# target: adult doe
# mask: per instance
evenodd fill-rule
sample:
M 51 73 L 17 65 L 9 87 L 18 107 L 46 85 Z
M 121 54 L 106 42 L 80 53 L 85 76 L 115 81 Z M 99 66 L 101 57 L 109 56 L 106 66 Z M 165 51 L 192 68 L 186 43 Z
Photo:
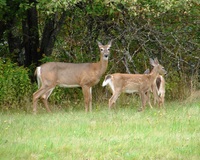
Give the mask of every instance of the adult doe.
M 110 49 L 112 41 L 110 41 L 107 45 L 103 45 L 99 42 L 98 41 L 98 46 L 100 50 L 100 61 L 96 63 L 71 63 L 53 62 L 49 62 L 42 65 L 36 68 L 35 75 L 36 73 L 39 88 L 33 95 L 33 112 L 36 113 L 37 109 L 37 103 L 39 99 L 40 98 L 41 98 L 48 112 L 51 112 L 48 106 L 48 102 L 47 101 L 52 92 L 57 85 L 63 87 L 69 87 L 67 88 L 76 87 L 81 87 L 84 97 L 85 107 L 85 111 L 88 112 L 88 110 L 92 111 L 92 87 L 97 84 L 100 80 L 100 79 L 105 72 L 107 68 L 108 64 L 108 60 L 110 53 Z

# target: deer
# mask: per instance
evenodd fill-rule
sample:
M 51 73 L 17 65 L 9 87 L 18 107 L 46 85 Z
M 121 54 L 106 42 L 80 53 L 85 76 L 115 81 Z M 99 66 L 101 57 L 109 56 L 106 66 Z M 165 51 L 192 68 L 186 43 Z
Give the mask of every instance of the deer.
M 102 84 L 103 87 L 109 85 L 112 91 L 112 95 L 110 99 L 109 100 L 109 109 L 113 108 L 112 107 L 116 102 L 121 93 L 132 93 L 136 92 L 139 93 L 142 102 L 141 104 L 141 108 L 137 111 L 144 111 L 145 109 L 146 103 L 148 100 L 149 96 L 148 94 L 151 89 L 151 87 L 154 82 L 159 74 L 164 75 L 162 74 L 166 74 L 166 71 L 163 66 L 159 64 L 158 60 L 156 57 L 154 60 L 150 58 L 150 63 L 153 67 L 153 70 L 148 74 L 131 74 L 121 73 L 117 73 L 106 75 L 104 80 Z
M 46 108 L 47 112 L 51 112 L 48 105 L 48 99 L 51 94 L 56 86 L 64 87 L 68 88 L 81 87 L 84 98 L 85 107 L 85 111 L 88 112 L 89 110 L 92 111 L 92 87 L 97 84 L 102 76 L 106 71 L 108 65 L 108 61 L 110 54 L 110 48 L 112 44 L 112 40 L 105 45 L 102 45 L 102 43 L 98 41 L 97 41 L 99 49 L 100 49 L 100 61 L 99 61 L 95 63 L 75 63 L 53 62 L 47 62 L 36 68 L 35 72 L 36 78 L 37 76 L 38 87 L 39 89 L 35 92 L 33 94 L 33 112 L 36 113 L 37 111 L 37 104 L 39 99 L 43 99 L 42 100 L 43 103 Z
M 164 107 L 165 95 L 165 80 L 163 76 L 161 75 L 159 75 L 156 79 L 156 81 L 153 86 L 154 103 L 155 106 L 156 102 L 158 103 L 159 108 Z
M 163 76 L 162 75 L 158 75 L 156 79 L 152 85 L 151 87 L 151 91 L 153 94 L 154 101 L 154 105 L 156 105 L 157 102 L 159 107 L 159 108 L 164 107 L 165 95 L 165 80 Z M 148 68 L 144 73 L 145 74 L 150 74 L 148 73 L 150 72 Z M 148 103 L 150 104 L 151 107 L 150 97 L 149 95 Z

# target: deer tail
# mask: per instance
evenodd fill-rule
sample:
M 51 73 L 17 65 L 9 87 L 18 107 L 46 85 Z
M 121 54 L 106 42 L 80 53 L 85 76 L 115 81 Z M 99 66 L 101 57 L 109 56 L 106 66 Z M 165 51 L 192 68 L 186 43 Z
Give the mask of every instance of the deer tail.
M 35 75 L 37 79 L 38 87 L 39 89 L 41 86 L 41 67 L 37 67 L 34 74 Z
M 110 75 L 106 75 L 102 85 L 103 87 L 108 85 L 111 80 L 112 76 Z

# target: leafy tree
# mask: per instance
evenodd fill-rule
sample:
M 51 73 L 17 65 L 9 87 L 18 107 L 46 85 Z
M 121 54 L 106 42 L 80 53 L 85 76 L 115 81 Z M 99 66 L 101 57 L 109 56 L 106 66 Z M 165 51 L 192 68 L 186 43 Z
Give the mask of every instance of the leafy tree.
M 42 58 L 42 54 L 51 55 L 52 51 L 55 41 L 56 37 L 60 30 L 63 23 L 64 23 L 66 15 L 66 10 L 78 2 L 78 1 L 69 2 L 63 1 L 50 1 L 45 0 L 38 2 L 35 0 L 25 0 L 21 1 L 17 0 L 2 1 L 1 13 L 3 20 L 0 21 L 2 25 L 1 36 L 1 40 L 3 44 L 6 40 L 8 44 L 9 49 L 9 53 L 10 53 L 14 61 L 18 61 L 25 66 L 29 66 L 33 63 L 38 64 L 38 60 Z M 38 15 L 39 13 L 44 15 L 41 15 L 43 25 L 38 24 L 40 21 Z M 42 33 L 40 37 L 40 27 L 43 27 Z M 19 61 L 18 57 L 22 57 Z M 39 42 L 41 38 L 41 43 Z M 24 53 L 24 59 L 23 57 Z
M 112 54 L 109 65 L 108 73 L 118 72 L 143 73 L 145 69 L 149 68 L 149 57 L 157 57 L 168 71 L 167 79 L 168 85 L 168 91 L 173 94 L 172 98 L 180 93 L 181 88 L 186 88 L 193 85 L 198 87 L 200 74 L 199 67 L 200 63 L 199 58 L 200 38 L 199 17 L 200 13 L 198 0 L 153 0 L 149 1 L 143 0 L 117 0 L 113 1 L 87 0 L 75 0 L 71 1 L 61 0 L 57 1 L 53 0 L 49 1 L 45 0 L 35 1 L 37 0 L 1 0 L 0 5 L 0 45 L 0 57 L 8 57 L 19 64 L 35 68 L 41 61 L 43 62 L 51 60 L 57 61 L 78 62 L 94 61 L 98 59 L 97 53 L 99 53 L 96 42 L 97 39 L 104 41 L 113 40 Z M 174 88 L 178 88 L 175 92 Z

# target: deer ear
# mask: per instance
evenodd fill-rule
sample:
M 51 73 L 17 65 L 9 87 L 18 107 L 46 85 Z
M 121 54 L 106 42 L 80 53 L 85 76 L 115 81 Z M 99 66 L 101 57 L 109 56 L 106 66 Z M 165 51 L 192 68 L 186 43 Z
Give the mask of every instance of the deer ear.
M 145 74 L 149 74 L 150 73 L 150 69 L 148 69 L 143 73 Z
M 102 46 L 102 43 L 98 41 L 97 40 L 98 46 Z
M 113 40 L 110 40 L 107 45 L 110 47 L 111 47 L 112 43 Z
M 153 66 L 155 66 L 155 63 L 153 59 L 151 57 L 150 60 L 150 64 Z
M 159 64 L 159 62 L 157 58 L 154 59 L 155 64 Z

